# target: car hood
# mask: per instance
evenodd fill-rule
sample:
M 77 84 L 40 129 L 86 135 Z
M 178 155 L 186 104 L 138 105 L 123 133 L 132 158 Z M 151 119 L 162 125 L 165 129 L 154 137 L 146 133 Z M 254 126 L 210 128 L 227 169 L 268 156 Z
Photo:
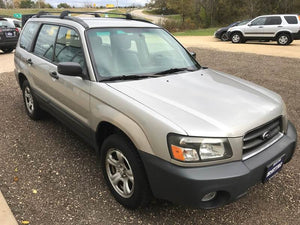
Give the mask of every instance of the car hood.
M 208 69 L 201 69 L 194 72 L 188 72 L 161 77 L 130 81 L 110 82 L 108 85 L 148 107 L 182 128 L 188 135 L 195 136 L 220 137 L 239 137 L 244 135 L 248 131 L 282 114 L 283 108 L 281 97 L 275 93 L 252 83 L 226 74 Z

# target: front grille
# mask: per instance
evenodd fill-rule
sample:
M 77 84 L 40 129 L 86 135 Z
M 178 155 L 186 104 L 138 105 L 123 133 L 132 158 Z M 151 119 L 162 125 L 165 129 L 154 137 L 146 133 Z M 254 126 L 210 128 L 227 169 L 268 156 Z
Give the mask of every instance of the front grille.
M 250 131 L 244 136 L 243 141 L 243 154 L 247 154 L 250 153 L 266 143 L 281 132 L 282 128 L 282 119 L 283 118 L 279 117 L 255 129 Z

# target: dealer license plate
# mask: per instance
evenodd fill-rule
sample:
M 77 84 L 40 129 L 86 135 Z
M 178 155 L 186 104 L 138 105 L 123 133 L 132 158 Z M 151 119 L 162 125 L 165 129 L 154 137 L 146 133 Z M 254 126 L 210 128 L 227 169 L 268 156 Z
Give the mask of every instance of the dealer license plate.
M 6 37 L 14 37 L 15 36 L 13 32 L 6 32 Z
M 265 176 L 264 181 L 265 182 L 269 180 L 277 173 L 282 169 L 283 165 L 283 157 L 280 158 L 271 163 L 267 168 Z

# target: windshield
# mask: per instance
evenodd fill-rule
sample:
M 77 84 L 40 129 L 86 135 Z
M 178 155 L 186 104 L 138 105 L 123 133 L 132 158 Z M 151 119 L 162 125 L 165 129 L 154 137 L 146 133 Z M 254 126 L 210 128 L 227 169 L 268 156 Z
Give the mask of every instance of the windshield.
M 239 22 L 235 22 L 231 24 L 227 27 L 233 27 L 237 25 L 238 23 Z
M 4 20 L 0 20 L 0 27 L 3 28 L 15 28 L 13 23 L 11 23 L 8 21 Z
M 239 25 L 244 25 L 248 23 L 250 20 L 245 20 L 243 21 L 242 21 L 237 25 L 241 26 Z
M 201 67 L 197 63 L 175 39 L 162 29 L 150 28 L 98 28 L 89 30 L 87 33 L 89 41 L 89 45 L 95 70 L 100 79 L 111 77 L 127 76 L 134 75 L 143 75 L 156 74 L 160 72 L 176 68 L 186 68 L 189 70 L 195 70 Z

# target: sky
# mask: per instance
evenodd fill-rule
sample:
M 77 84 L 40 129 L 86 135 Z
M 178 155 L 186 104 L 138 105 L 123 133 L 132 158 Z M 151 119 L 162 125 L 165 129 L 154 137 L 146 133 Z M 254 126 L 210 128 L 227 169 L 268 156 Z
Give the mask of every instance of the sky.
M 45 1 L 53 6 L 57 6 L 60 3 L 64 2 L 72 6 L 78 6 L 76 7 L 82 6 L 86 3 L 94 4 L 94 3 L 98 6 L 104 6 L 107 4 L 114 4 L 116 7 L 117 3 L 117 0 L 77 0 L 45 0 Z M 118 0 L 118 5 L 121 6 L 126 6 L 134 4 L 138 4 L 143 5 L 148 2 L 150 1 L 148 0 Z

